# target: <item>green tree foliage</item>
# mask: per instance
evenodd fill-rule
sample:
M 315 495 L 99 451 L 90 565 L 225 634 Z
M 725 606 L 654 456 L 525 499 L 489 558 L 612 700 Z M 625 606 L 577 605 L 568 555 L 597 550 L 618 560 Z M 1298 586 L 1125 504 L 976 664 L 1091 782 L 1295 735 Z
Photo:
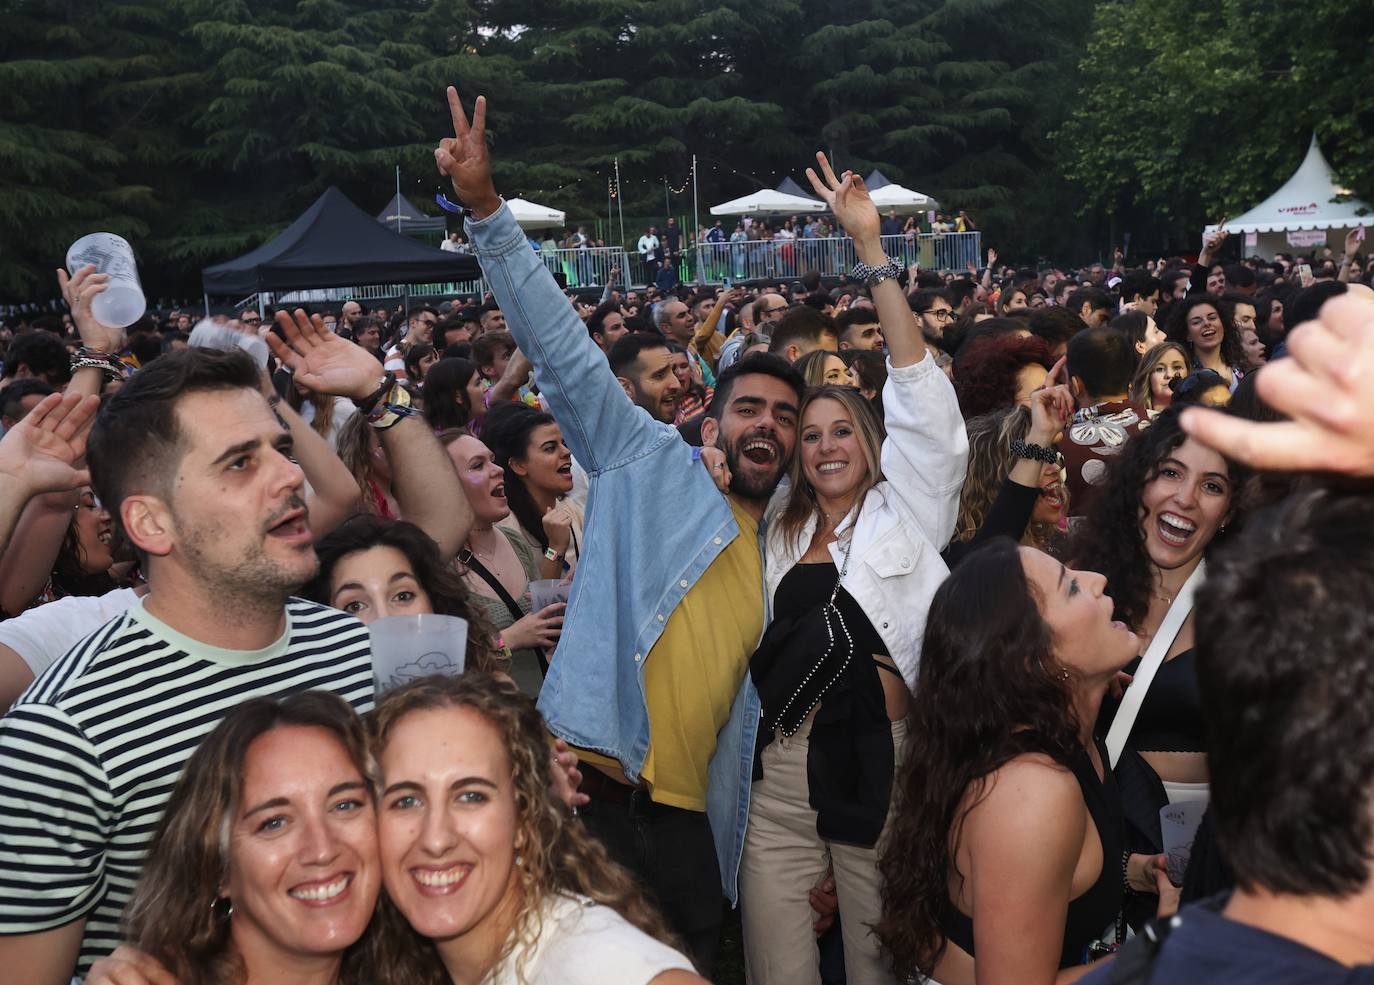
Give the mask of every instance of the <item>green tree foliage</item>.
M 1272 192 L 1299 165 L 1314 130 L 1331 162 L 1355 195 L 1374 198 L 1374 95 L 1367 82 L 1374 65 L 1367 6 L 1320 0 L 1298 6 L 1271 0 L 1158 0 L 1149 4 L 1110 0 L 1097 6 L 1073 114 L 1058 134 L 1065 172 L 1083 189 L 1082 210 L 1115 214 L 1176 244 L 1194 244 L 1203 221 L 1243 210 Z
M 97 226 L 138 239 L 145 237 L 160 207 L 153 176 L 160 168 L 162 156 L 177 143 L 167 127 L 170 106 L 178 97 L 176 75 L 168 73 L 167 52 L 175 47 L 168 13 L 160 4 L 98 0 L 32 0 L 0 17 L 0 293 L 18 297 L 43 296 L 53 287 L 51 269 L 60 263 L 70 242 Z

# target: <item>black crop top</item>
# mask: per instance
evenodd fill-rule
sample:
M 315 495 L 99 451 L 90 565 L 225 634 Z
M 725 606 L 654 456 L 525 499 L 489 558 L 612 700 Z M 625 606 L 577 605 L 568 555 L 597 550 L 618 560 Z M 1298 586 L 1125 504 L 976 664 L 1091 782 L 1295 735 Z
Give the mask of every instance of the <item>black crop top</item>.
M 1147 691 L 1128 740 L 1131 748 L 1146 752 L 1205 752 L 1202 704 L 1196 670 L 1195 651 L 1190 647 L 1161 665 Z M 1125 669 L 1130 674 L 1136 673 L 1140 662 L 1139 657 Z
M 1059 968 L 1064 969 L 1084 963 L 1087 945 L 1099 938 L 1116 919 L 1122 905 L 1124 876 L 1122 864 L 1125 841 L 1125 821 L 1120 799 L 1105 747 L 1099 739 L 1095 741 L 1104 766 L 1105 777 L 1100 781 L 1086 750 L 1080 750 L 1071 765 L 1101 843 L 1103 862 L 1098 878 L 1083 894 L 1069 902 Z M 941 928 L 947 940 L 974 957 L 973 920 L 951 903 Z

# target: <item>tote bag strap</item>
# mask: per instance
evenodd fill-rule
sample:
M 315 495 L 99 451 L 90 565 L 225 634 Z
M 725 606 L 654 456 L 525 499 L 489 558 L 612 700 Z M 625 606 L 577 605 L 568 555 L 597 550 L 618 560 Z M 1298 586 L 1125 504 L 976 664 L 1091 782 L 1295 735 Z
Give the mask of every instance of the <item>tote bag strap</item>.
M 1116 713 L 1105 741 L 1111 766 L 1115 767 L 1136 720 L 1149 688 L 1186 619 L 1192 610 L 1195 592 L 1205 577 L 1205 562 L 1200 561 L 1173 601 L 1144 655 Z

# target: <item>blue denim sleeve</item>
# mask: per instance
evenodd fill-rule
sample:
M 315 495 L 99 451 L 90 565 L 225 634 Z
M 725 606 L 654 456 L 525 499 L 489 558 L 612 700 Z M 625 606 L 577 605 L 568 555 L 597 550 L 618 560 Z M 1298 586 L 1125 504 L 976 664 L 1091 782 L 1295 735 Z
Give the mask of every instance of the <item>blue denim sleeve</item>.
M 551 274 L 531 248 L 504 202 L 499 210 L 481 221 L 468 219 L 466 227 L 488 283 L 517 344 L 533 365 L 535 379 L 574 455 L 590 476 L 643 453 L 662 440 L 666 429 L 630 401 L 609 368 L 605 355 L 590 338 L 585 326 Z

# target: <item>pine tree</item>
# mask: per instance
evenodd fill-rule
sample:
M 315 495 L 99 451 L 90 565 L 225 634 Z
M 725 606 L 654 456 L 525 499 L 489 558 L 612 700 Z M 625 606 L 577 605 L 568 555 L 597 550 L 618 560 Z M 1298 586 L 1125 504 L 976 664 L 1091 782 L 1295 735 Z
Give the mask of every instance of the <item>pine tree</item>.
M 17 300 L 56 295 L 52 269 L 63 262 L 67 245 L 85 233 L 98 230 L 117 232 L 137 242 L 144 238 L 161 207 L 155 177 L 165 165 L 167 105 L 177 96 L 173 87 L 154 84 L 170 64 L 178 63 L 170 14 L 160 6 L 110 0 L 27 0 L 5 17 L 0 36 L 0 239 L 0 294 Z

